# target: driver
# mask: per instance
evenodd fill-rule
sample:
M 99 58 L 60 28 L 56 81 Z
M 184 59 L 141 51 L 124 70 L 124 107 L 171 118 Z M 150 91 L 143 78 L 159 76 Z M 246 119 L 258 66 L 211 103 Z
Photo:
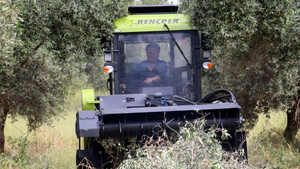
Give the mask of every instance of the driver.
M 147 60 L 144 61 L 140 63 L 139 64 L 137 67 L 138 72 L 137 77 L 138 79 L 142 80 L 142 81 L 145 87 L 146 86 L 152 84 L 157 83 L 157 85 L 154 86 L 156 86 L 160 83 L 165 80 L 167 72 L 167 63 L 164 61 L 159 59 L 160 48 L 158 44 L 154 43 L 151 43 L 146 46 L 146 50 Z
M 167 63 L 164 61 L 159 59 L 160 50 L 160 46 L 156 43 L 151 43 L 146 46 L 146 50 L 147 60 L 140 62 L 135 69 L 128 79 L 128 82 L 135 83 L 133 84 L 135 88 L 146 87 L 154 87 L 161 86 L 165 85 L 166 81 L 167 73 Z

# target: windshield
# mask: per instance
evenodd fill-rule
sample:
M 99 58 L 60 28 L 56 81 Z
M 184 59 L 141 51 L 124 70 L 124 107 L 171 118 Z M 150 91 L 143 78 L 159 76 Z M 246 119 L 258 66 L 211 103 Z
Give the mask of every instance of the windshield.
M 118 37 L 119 62 L 120 66 L 120 89 L 121 93 L 143 93 L 157 95 L 179 95 L 189 99 L 193 100 L 192 81 L 192 70 L 185 59 L 180 52 L 172 39 L 170 34 L 168 32 L 164 33 L 156 33 L 134 34 L 123 34 Z M 184 53 L 189 63 L 192 63 L 192 53 L 191 46 L 192 42 L 191 33 L 187 32 L 188 33 L 173 33 L 174 37 Z

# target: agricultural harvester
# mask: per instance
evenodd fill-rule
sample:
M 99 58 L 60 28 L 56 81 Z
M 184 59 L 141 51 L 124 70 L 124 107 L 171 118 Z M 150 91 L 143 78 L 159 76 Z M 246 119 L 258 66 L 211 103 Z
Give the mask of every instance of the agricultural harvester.
M 76 124 L 76 133 L 79 140 L 79 148 L 75 159 L 78 165 L 83 159 L 87 159 L 97 168 L 105 168 L 108 161 L 109 155 L 103 145 L 99 144 L 102 140 L 113 138 L 121 139 L 134 137 L 138 139 L 145 135 L 151 135 L 155 127 L 159 126 L 168 132 L 178 131 L 182 125 L 200 118 L 205 118 L 207 125 L 215 125 L 227 129 L 231 137 L 221 144 L 225 150 L 232 151 L 242 149 L 246 150 L 245 133 L 239 130 L 243 121 L 240 112 L 241 108 L 230 91 L 223 89 L 216 90 L 202 98 L 201 72 L 212 67 L 210 60 L 210 51 L 206 43 L 206 36 L 200 33 L 190 25 L 188 16 L 177 13 L 178 6 L 130 6 L 128 15 L 118 19 L 114 22 L 115 27 L 113 40 L 109 43 L 104 57 L 105 63 L 103 70 L 108 74 L 107 87 L 111 95 L 94 96 L 94 90 L 82 90 L 82 97 L 83 110 L 77 113 Z

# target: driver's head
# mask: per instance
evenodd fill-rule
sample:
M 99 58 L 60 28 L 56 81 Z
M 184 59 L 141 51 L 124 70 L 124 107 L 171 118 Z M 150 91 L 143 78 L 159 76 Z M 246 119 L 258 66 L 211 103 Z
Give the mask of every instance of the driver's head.
M 151 63 L 156 63 L 158 61 L 160 50 L 160 46 L 156 43 L 151 43 L 146 46 L 147 61 Z

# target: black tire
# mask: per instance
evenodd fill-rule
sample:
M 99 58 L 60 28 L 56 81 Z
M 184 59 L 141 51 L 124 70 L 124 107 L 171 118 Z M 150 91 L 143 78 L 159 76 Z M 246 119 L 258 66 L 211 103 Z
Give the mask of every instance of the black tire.
M 104 148 L 97 140 L 97 138 L 86 138 L 85 145 L 85 149 L 83 150 L 78 150 L 76 156 L 76 160 L 77 168 L 83 169 L 87 169 L 94 168 L 99 169 L 112 168 L 112 163 L 109 163 L 109 154 L 107 154 Z

